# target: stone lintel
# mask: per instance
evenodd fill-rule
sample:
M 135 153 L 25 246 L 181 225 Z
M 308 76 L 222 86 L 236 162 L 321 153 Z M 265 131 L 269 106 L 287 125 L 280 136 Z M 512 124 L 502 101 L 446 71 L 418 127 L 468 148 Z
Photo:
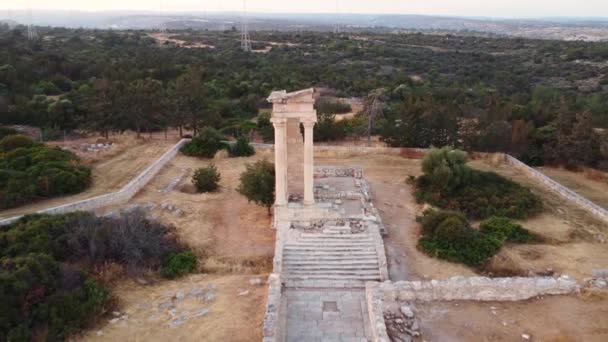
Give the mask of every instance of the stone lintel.
M 311 111 L 313 112 L 273 112 L 272 118 L 271 119 L 271 123 L 273 119 L 298 119 L 302 122 L 310 121 L 313 122 L 317 122 L 317 115 L 316 111 Z

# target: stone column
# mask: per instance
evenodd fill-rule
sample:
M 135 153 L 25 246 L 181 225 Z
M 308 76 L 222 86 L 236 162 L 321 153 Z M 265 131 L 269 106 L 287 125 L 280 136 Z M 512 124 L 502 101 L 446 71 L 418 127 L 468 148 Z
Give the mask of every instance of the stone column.
M 305 139 L 304 144 L 304 205 L 313 205 L 315 201 L 314 198 L 314 163 L 313 159 L 314 155 L 313 142 L 313 130 L 315 122 L 311 120 L 306 120 L 302 122 L 305 130 L 304 135 Z
M 286 182 L 287 172 L 287 166 L 286 125 L 287 119 L 283 118 L 271 118 L 274 127 L 275 139 L 274 145 L 275 155 L 275 205 L 280 206 L 287 204 L 287 186 Z

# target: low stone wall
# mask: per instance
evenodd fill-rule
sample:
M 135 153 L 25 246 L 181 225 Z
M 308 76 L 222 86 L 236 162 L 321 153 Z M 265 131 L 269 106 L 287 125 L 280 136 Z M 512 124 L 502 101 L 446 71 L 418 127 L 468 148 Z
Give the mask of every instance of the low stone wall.
M 314 177 L 317 178 L 340 177 L 352 177 L 356 179 L 361 179 L 363 174 L 362 168 L 358 167 L 337 167 L 333 166 L 329 167 L 323 166 L 317 166 L 314 170 Z
M 593 215 L 604 222 L 608 223 L 608 211 L 562 185 L 535 169 L 530 167 L 517 159 L 509 155 L 505 155 L 505 161 L 514 167 L 523 172 L 530 177 L 537 180 L 554 191 L 567 200 L 575 204 Z
M 458 300 L 469 301 L 520 301 L 547 295 L 565 295 L 579 292 L 580 288 L 576 281 L 566 276 L 557 278 L 545 277 L 527 278 L 523 277 L 503 278 L 471 277 L 455 277 L 444 280 L 388 282 L 379 283 L 372 282 L 366 283 L 366 298 L 372 333 L 372 341 L 385 342 L 390 341 L 387 333 L 383 315 L 385 308 L 385 303 L 390 303 L 406 301 L 454 301 Z
M 87 199 L 59 206 L 38 211 L 37 214 L 59 214 L 77 211 L 89 211 L 109 205 L 124 203 L 128 201 L 148 183 L 179 151 L 182 146 L 189 140 L 183 139 L 172 147 L 157 160 L 149 166 L 120 190 L 116 192 L 102 195 Z M 14 216 L 0 221 L 0 225 L 7 225 L 15 222 L 23 216 Z
M 281 321 L 284 317 L 284 314 L 281 309 L 282 307 L 281 303 L 282 291 L 282 284 L 279 273 L 272 273 L 268 279 L 268 292 L 265 316 L 263 326 L 263 342 L 278 342 L 283 341 L 281 329 Z

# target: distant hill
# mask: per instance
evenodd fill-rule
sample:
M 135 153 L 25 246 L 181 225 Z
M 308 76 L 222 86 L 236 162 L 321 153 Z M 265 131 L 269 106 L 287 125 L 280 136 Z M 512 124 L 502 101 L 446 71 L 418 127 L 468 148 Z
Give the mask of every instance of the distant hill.
M 353 14 L 277 14 L 253 13 L 250 16 L 250 29 L 255 30 L 298 30 L 331 31 L 337 23 L 342 30 L 353 31 L 369 30 L 418 31 L 432 31 L 475 32 L 532 38 L 598 41 L 608 41 L 608 18 L 549 18 L 527 19 L 502 19 L 471 17 L 450 17 L 419 15 Z M 229 12 L 221 13 L 173 13 L 161 16 L 153 12 L 118 11 L 112 12 L 75 12 L 42 10 L 36 12 L 37 25 L 98 28 L 137 29 L 153 29 L 163 26 L 173 29 L 203 29 L 214 30 L 231 28 L 233 26 L 239 27 L 240 13 Z M 27 21 L 24 13 L 17 11 L 12 18 L 22 22 Z
M 8 24 L 10 28 L 11 27 L 14 27 L 20 24 L 17 21 L 5 19 L 0 19 L 0 25 L 4 25 Z

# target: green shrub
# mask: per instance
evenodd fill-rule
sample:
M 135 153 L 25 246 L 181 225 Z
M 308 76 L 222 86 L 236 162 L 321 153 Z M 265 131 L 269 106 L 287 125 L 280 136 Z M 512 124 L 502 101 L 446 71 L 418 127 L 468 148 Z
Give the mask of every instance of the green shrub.
M 264 143 L 270 143 L 274 142 L 274 129 L 270 121 L 270 113 L 261 113 L 258 118 L 256 125 L 256 131 L 261 137 Z
M 9 136 L 0 141 L 0 148 L 9 151 L 0 155 L 0 208 L 9 208 L 27 203 L 36 198 L 47 198 L 81 192 L 91 184 L 91 173 L 90 169 L 80 164 L 78 158 L 72 153 L 57 147 L 53 148 L 39 144 L 35 144 L 27 138 L 13 139 L 21 136 Z
M 500 217 L 493 217 L 483 222 L 478 230 L 471 227 L 464 215 L 458 212 L 441 210 L 426 210 L 422 216 L 417 218 L 422 227 L 422 236 L 418 244 L 419 248 L 430 255 L 450 261 L 461 263 L 471 266 L 480 266 L 497 253 L 505 242 L 524 243 L 540 241 L 540 238 L 508 219 Z
M 0 140 L 0 149 L 5 152 L 11 151 L 20 148 L 28 148 L 34 145 L 34 141 L 28 137 L 24 135 L 16 134 L 18 135 L 12 135 L 6 136 Z
M 491 217 L 480 224 L 480 231 L 484 234 L 490 235 L 504 242 L 521 243 L 525 243 L 538 242 L 542 240 L 538 235 L 532 233 L 520 225 L 505 217 Z
M 19 131 L 9 127 L 0 127 L 0 139 L 2 139 L 6 137 L 7 136 L 14 135 L 18 135 L 19 133 Z
M 0 341 L 29 341 L 41 331 L 47 332 L 47 341 L 68 340 L 70 335 L 85 327 L 97 317 L 108 310 L 111 295 L 109 291 L 94 281 L 88 274 L 99 266 L 112 262 L 117 263 L 132 271 L 159 270 L 164 266 L 163 272 L 175 276 L 193 270 L 191 255 L 179 254 L 183 249 L 171 228 L 149 220 L 138 210 L 115 218 L 97 217 L 90 213 L 73 213 L 61 215 L 29 215 L 8 226 L 0 227 L 0 317 Z
M 221 176 L 217 170 L 216 166 L 212 164 L 209 166 L 204 168 L 200 168 L 196 170 L 193 176 L 192 181 L 193 185 L 196 187 L 197 191 L 203 193 L 208 192 L 212 192 L 217 190 L 219 186 L 219 181 L 221 180 Z
M 200 134 L 184 145 L 181 150 L 185 155 L 206 158 L 213 158 L 220 149 L 226 148 L 226 146 L 223 142 L 223 137 L 217 130 L 207 127 L 201 130 Z
M 196 269 L 197 263 L 197 259 L 193 252 L 189 251 L 185 251 L 180 253 L 174 254 L 169 257 L 164 264 L 161 270 L 161 275 L 166 278 L 173 279 L 191 273 Z
M 480 266 L 489 258 L 496 254 L 500 249 L 502 245 L 502 241 L 495 239 L 491 236 L 483 234 L 471 227 L 462 214 L 454 212 L 428 210 L 419 220 L 423 228 L 423 236 L 419 242 L 419 247 L 428 254 L 440 258 L 445 259 L 449 261 L 461 263 L 471 266 Z
M 265 159 L 259 161 L 254 164 L 246 164 L 246 170 L 240 177 L 240 184 L 237 190 L 240 194 L 244 195 L 247 199 L 265 207 L 268 209 L 268 213 L 270 216 L 270 207 L 274 204 L 275 196 L 275 174 L 274 165 Z
M 237 140 L 235 144 L 229 146 L 229 153 L 231 157 L 248 157 L 254 155 L 255 151 L 254 147 L 250 144 L 248 139 L 244 136 L 240 136 Z
M 416 199 L 420 202 L 427 202 L 444 209 L 461 211 L 468 217 L 476 219 L 482 219 L 494 216 L 501 216 L 516 219 L 522 219 L 530 216 L 542 210 L 541 200 L 528 189 L 493 172 L 484 172 L 472 169 L 466 165 L 466 153 L 446 148 L 439 150 L 433 150 L 424 158 L 422 167 L 424 174 L 416 179 Z

